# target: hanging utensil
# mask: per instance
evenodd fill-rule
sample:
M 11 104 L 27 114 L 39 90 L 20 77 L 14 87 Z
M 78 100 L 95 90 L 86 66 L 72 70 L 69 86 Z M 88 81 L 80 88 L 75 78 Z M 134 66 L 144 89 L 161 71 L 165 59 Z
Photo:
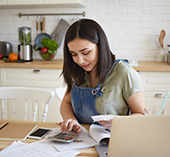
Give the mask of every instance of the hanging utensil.
M 45 17 L 44 15 L 42 22 L 42 33 L 46 33 L 46 29 L 45 26 L 46 28 L 45 24 L 46 22 Z
M 164 30 L 161 30 L 159 40 L 160 44 L 162 48 L 164 47 L 164 43 L 163 42 L 165 35 L 166 34 Z
M 63 40 L 63 38 L 66 32 L 70 25 L 68 22 L 63 19 L 60 19 L 59 23 L 58 24 L 54 30 L 51 35 L 52 39 L 56 41 L 57 42 L 59 47 L 60 47 Z
M 39 32 L 39 24 L 38 17 L 37 15 L 36 24 L 36 33 L 38 36 Z
M 49 34 L 46 33 L 45 24 L 45 17 L 42 18 L 41 16 L 40 26 L 42 31 L 41 32 L 41 33 L 36 36 L 35 41 L 35 47 L 34 45 L 36 51 L 37 50 L 41 50 L 42 47 L 43 49 L 42 43 L 41 45 L 41 41 L 44 37 L 45 38 L 53 39 L 52 38 Z
M 41 15 L 40 22 L 40 33 L 42 33 L 43 27 L 43 19 Z

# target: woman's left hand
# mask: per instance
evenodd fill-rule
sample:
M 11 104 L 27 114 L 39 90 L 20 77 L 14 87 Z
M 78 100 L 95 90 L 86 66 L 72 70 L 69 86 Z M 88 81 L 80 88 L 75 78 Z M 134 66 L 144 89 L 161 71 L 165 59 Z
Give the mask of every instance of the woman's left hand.
M 99 124 L 103 125 L 104 126 L 108 129 L 111 130 L 112 123 L 112 119 L 108 121 L 103 120 L 98 122 L 100 123 Z

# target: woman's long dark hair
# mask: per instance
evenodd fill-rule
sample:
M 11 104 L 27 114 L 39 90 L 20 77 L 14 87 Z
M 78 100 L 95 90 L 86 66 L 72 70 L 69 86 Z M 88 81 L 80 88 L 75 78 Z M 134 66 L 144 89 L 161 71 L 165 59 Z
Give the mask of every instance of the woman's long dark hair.
M 100 83 L 103 83 L 105 79 L 107 73 L 113 64 L 115 60 L 115 56 L 111 53 L 108 41 L 104 31 L 103 30 L 99 24 L 93 20 L 89 19 L 82 19 L 78 21 L 77 21 L 70 26 L 66 33 L 65 39 L 64 42 L 64 62 L 63 69 L 62 73 L 64 77 L 64 79 L 68 87 L 68 91 L 66 92 L 70 92 L 72 88 L 73 82 L 74 79 L 78 85 L 82 84 L 85 80 L 84 79 L 85 73 L 84 69 L 77 65 L 73 60 L 68 48 L 68 43 L 76 38 L 86 39 L 87 40 L 95 44 L 97 44 L 99 56 L 97 66 L 97 75 L 99 78 Z

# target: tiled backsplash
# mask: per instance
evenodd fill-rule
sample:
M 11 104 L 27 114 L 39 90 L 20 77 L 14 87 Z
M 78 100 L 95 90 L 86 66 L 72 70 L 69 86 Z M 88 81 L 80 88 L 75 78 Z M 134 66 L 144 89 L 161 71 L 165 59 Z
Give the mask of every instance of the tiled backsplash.
M 26 13 L 52 13 L 79 12 L 86 11 L 86 17 L 94 19 L 99 22 L 104 29 L 108 37 L 110 45 L 112 52 L 116 54 L 120 58 L 125 58 L 139 60 L 156 60 L 156 58 L 158 51 L 157 47 L 154 41 L 154 36 L 159 34 L 162 28 L 166 31 L 165 42 L 164 40 L 165 46 L 170 43 L 170 0 L 87 0 L 87 4 L 85 8 L 54 8 L 14 9 L 0 9 L 0 41 L 8 41 L 12 43 L 14 48 L 14 52 L 17 53 L 18 35 L 18 27 L 27 26 L 32 28 L 32 40 L 33 44 L 36 36 L 36 21 L 37 17 L 22 17 L 20 18 L 17 16 L 19 12 Z M 48 34 L 51 34 L 59 22 L 60 18 L 67 20 L 70 24 L 81 17 L 79 16 L 46 16 L 46 30 Z M 62 47 L 61 47 L 56 57 L 58 58 L 62 58 Z M 39 58 L 38 53 L 34 52 L 34 58 Z

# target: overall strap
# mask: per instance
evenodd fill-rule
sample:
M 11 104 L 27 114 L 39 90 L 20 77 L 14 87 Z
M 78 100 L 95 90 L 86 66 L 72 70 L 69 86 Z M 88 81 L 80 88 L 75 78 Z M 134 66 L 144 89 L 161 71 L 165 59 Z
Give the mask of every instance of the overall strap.
M 116 59 L 114 63 L 108 72 L 106 76 L 107 77 L 110 72 L 113 68 L 119 61 L 124 61 L 122 62 L 128 63 L 128 61 L 124 59 L 117 59 L 117 61 Z

